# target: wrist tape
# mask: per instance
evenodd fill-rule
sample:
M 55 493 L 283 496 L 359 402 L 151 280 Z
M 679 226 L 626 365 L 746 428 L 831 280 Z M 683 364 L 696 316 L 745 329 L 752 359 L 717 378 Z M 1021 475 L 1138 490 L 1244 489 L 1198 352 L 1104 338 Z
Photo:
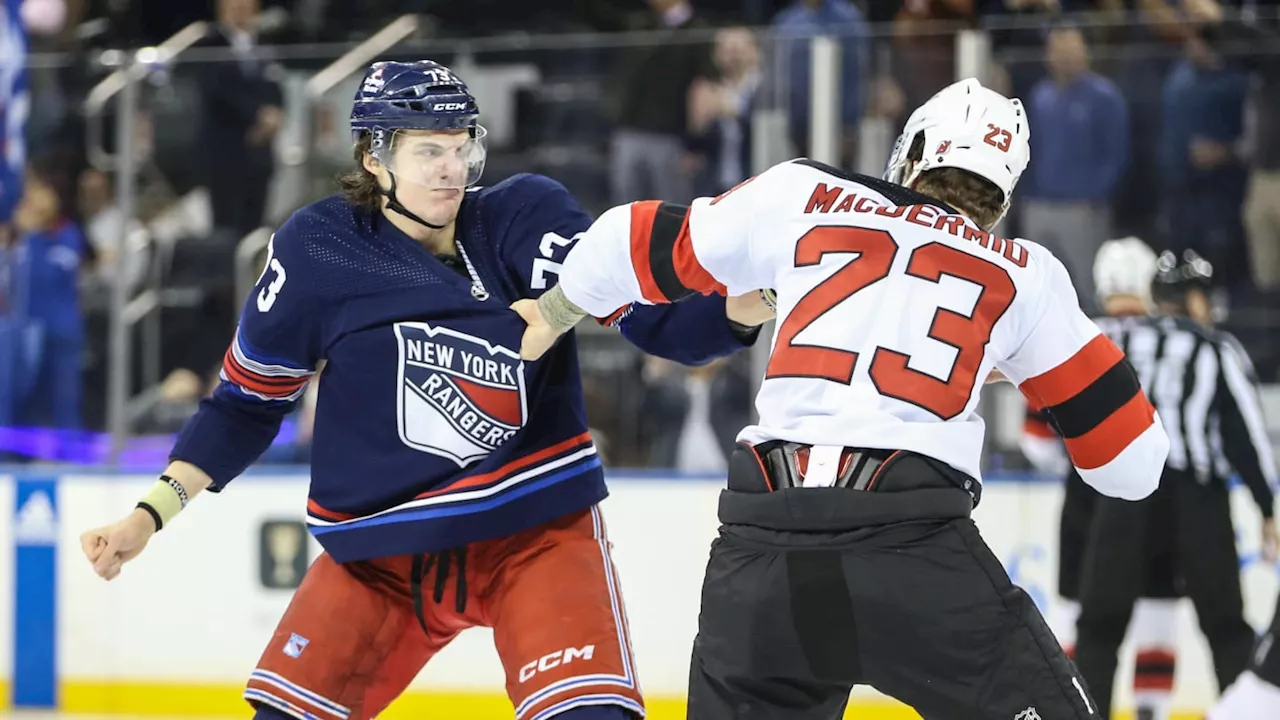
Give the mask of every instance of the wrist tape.
M 540 296 L 537 302 L 540 311 L 543 317 L 551 327 L 559 333 L 563 333 L 570 329 L 588 314 L 566 298 L 560 286 L 556 285 Z
M 166 475 L 162 475 L 148 492 L 138 503 L 136 507 L 146 510 L 156 522 L 157 532 L 166 525 L 184 508 L 189 499 L 186 489 L 175 479 Z

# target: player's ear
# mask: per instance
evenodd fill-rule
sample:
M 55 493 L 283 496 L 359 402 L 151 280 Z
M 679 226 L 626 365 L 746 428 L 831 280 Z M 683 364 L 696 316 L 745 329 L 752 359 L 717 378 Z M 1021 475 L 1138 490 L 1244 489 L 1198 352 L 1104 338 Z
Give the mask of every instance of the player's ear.
M 376 175 L 383 166 L 380 162 L 372 153 L 367 152 L 363 154 L 362 163 L 363 167 L 368 171 Z

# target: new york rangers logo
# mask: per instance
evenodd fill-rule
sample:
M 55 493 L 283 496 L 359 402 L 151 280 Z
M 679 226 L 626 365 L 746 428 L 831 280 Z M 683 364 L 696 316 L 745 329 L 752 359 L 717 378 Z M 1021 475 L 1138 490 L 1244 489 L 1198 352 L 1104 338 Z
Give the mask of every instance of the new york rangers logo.
M 461 467 L 492 452 L 525 424 L 527 412 L 523 364 L 517 353 L 467 334 L 419 322 L 402 322 L 395 325 L 399 351 L 398 421 L 400 438 L 408 447 L 449 458 Z

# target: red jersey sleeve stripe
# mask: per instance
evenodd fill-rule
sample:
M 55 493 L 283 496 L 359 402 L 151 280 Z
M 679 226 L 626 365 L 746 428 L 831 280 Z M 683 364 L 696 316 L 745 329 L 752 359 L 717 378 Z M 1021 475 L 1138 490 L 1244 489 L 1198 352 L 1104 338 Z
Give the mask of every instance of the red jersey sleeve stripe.
M 684 288 L 700 294 L 718 293 L 723 295 L 726 291 L 725 286 L 715 280 L 714 276 L 702 266 L 694 251 L 690 229 L 690 211 L 686 209 L 677 237 L 674 241 L 671 255 L 674 274 Z
M 1052 407 L 1064 403 L 1082 392 L 1123 359 L 1123 354 L 1117 346 L 1103 334 L 1099 334 L 1063 363 L 1042 374 L 1024 381 L 1020 387 L 1024 395 L 1041 407 Z
M 689 226 L 690 211 L 687 206 L 654 201 L 632 203 L 631 244 L 631 258 L 644 299 L 652 303 L 674 302 L 694 294 L 724 293 L 725 289 L 700 263 L 694 251 Z
M 309 380 L 311 376 L 297 377 L 277 377 L 262 375 L 246 368 L 237 361 L 233 352 L 229 349 L 224 356 L 223 369 L 229 381 L 238 386 L 251 392 L 268 397 L 281 399 L 290 397 L 303 387 Z
M 662 292 L 655 279 L 650 259 L 650 248 L 656 211 L 662 202 L 656 201 L 645 201 L 631 203 L 630 245 L 632 265 L 644 299 L 651 303 L 658 303 L 671 301 Z
M 1059 436 L 1049 423 L 1031 417 L 1027 417 L 1024 422 L 1024 434 L 1036 437 L 1051 439 Z
M 1090 430 L 1079 436 L 1066 439 L 1065 444 L 1074 466 L 1083 470 L 1095 469 L 1112 461 L 1139 436 L 1154 424 L 1155 410 L 1143 393 L 1137 393 L 1119 408 Z

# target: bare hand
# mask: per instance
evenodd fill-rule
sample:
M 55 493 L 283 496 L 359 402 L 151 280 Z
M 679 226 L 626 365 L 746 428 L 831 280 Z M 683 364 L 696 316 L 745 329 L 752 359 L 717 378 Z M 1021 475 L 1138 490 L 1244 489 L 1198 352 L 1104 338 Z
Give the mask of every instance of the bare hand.
M 992 384 L 1002 382 L 1012 382 L 999 370 L 993 368 L 985 381 L 985 384 Z
M 520 352 L 522 359 L 531 361 L 539 359 L 554 345 L 561 335 L 553 329 L 545 319 L 536 301 L 529 299 L 522 299 L 509 306 L 522 317 L 526 323 L 527 327 L 522 337 Z
M 109 582 L 120 574 L 123 564 L 138 556 L 156 531 L 154 519 L 142 509 L 136 509 L 117 523 L 85 532 L 81 537 L 82 549 L 98 575 Z
M 726 298 L 726 315 L 729 320 L 744 326 L 753 327 L 763 324 L 775 318 L 775 312 L 766 304 L 759 291 L 752 291 L 741 295 Z
M 1261 525 L 1262 535 L 1261 555 L 1264 560 L 1269 563 L 1275 563 L 1280 556 L 1280 535 L 1277 531 L 1277 527 L 1274 518 L 1264 518 Z

